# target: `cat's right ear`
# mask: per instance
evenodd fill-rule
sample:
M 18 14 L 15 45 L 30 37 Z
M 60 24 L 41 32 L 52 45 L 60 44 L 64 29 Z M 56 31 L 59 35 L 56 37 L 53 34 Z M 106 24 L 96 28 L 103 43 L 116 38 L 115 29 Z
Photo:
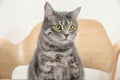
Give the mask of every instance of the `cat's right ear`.
M 48 2 L 46 2 L 44 8 L 44 16 L 48 18 L 49 17 L 53 16 L 54 12 L 53 8 L 51 6 Z

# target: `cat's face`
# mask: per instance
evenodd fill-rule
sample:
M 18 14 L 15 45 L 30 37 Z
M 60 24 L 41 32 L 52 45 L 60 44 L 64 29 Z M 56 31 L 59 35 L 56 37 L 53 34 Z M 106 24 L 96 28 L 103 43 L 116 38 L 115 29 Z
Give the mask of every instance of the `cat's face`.
M 78 25 L 76 19 L 80 10 L 80 8 L 77 8 L 76 10 L 69 12 L 60 12 L 54 11 L 52 7 L 51 7 L 49 3 L 46 3 L 45 8 L 45 21 L 48 23 L 45 23 L 47 27 L 45 27 L 44 32 L 46 36 L 47 37 L 52 40 L 62 44 L 64 44 L 68 43 L 73 42 L 74 38 L 75 38 L 78 27 Z

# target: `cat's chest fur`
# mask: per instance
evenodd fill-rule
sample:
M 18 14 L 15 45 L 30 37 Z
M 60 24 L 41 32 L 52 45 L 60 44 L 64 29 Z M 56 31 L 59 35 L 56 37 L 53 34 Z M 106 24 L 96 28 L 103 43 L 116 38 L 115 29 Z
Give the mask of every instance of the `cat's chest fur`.
M 76 59 L 74 55 L 73 55 L 74 53 L 73 52 L 74 48 L 72 46 L 71 48 L 64 52 L 63 50 L 63 52 L 51 51 L 46 52 L 46 51 L 41 52 L 42 54 L 40 56 L 40 64 L 41 64 L 40 68 L 40 72 L 46 73 L 50 76 L 48 76 L 47 77 L 52 79 L 56 77 L 56 80 L 64 80 L 59 78 L 61 77 L 59 76 L 63 76 L 65 77 L 66 80 L 66 77 L 69 77 L 69 79 L 71 74 L 72 74 L 71 70 L 72 71 L 73 70 L 77 70 L 77 73 L 79 69 L 77 68 L 79 68 L 77 62 L 76 64 Z M 73 73 L 73 75 L 74 73 L 73 71 Z M 67 75 L 65 76 L 63 75 Z M 50 72 L 50 75 L 49 74 Z M 41 78 L 41 75 L 40 76 Z
M 63 65 L 67 67 L 71 65 L 70 64 L 74 62 L 75 60 L 74 56 L 73 53 L 74 55 L 73 50 L 75 48 L 72 47 L 70 48 L 66 51 L 58 52 L 60 51 L 51 50 L 53 51 L 41 51 L 42 55 L 41 53 L 41 62 L 44 62 L 44 65 L 49 65 L 54 67 L 60 65 L 58 66 L 62 65 L 61 66 Z

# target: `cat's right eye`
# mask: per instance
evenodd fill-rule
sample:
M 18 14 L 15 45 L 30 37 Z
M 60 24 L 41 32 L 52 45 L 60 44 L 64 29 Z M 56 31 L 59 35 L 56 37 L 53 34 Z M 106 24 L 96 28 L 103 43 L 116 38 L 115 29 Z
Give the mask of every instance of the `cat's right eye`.
M 55 25 L 55 29 L 57 30 L 61 30 L 62 29 L 61 25 L 57 24 L 59 25 Z

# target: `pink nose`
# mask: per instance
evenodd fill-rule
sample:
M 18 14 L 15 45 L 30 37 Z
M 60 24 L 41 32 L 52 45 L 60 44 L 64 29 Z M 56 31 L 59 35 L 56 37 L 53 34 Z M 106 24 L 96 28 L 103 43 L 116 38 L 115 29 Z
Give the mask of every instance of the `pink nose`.
M 68 34 L 64 34 L 66 38 L 70 35 Z

